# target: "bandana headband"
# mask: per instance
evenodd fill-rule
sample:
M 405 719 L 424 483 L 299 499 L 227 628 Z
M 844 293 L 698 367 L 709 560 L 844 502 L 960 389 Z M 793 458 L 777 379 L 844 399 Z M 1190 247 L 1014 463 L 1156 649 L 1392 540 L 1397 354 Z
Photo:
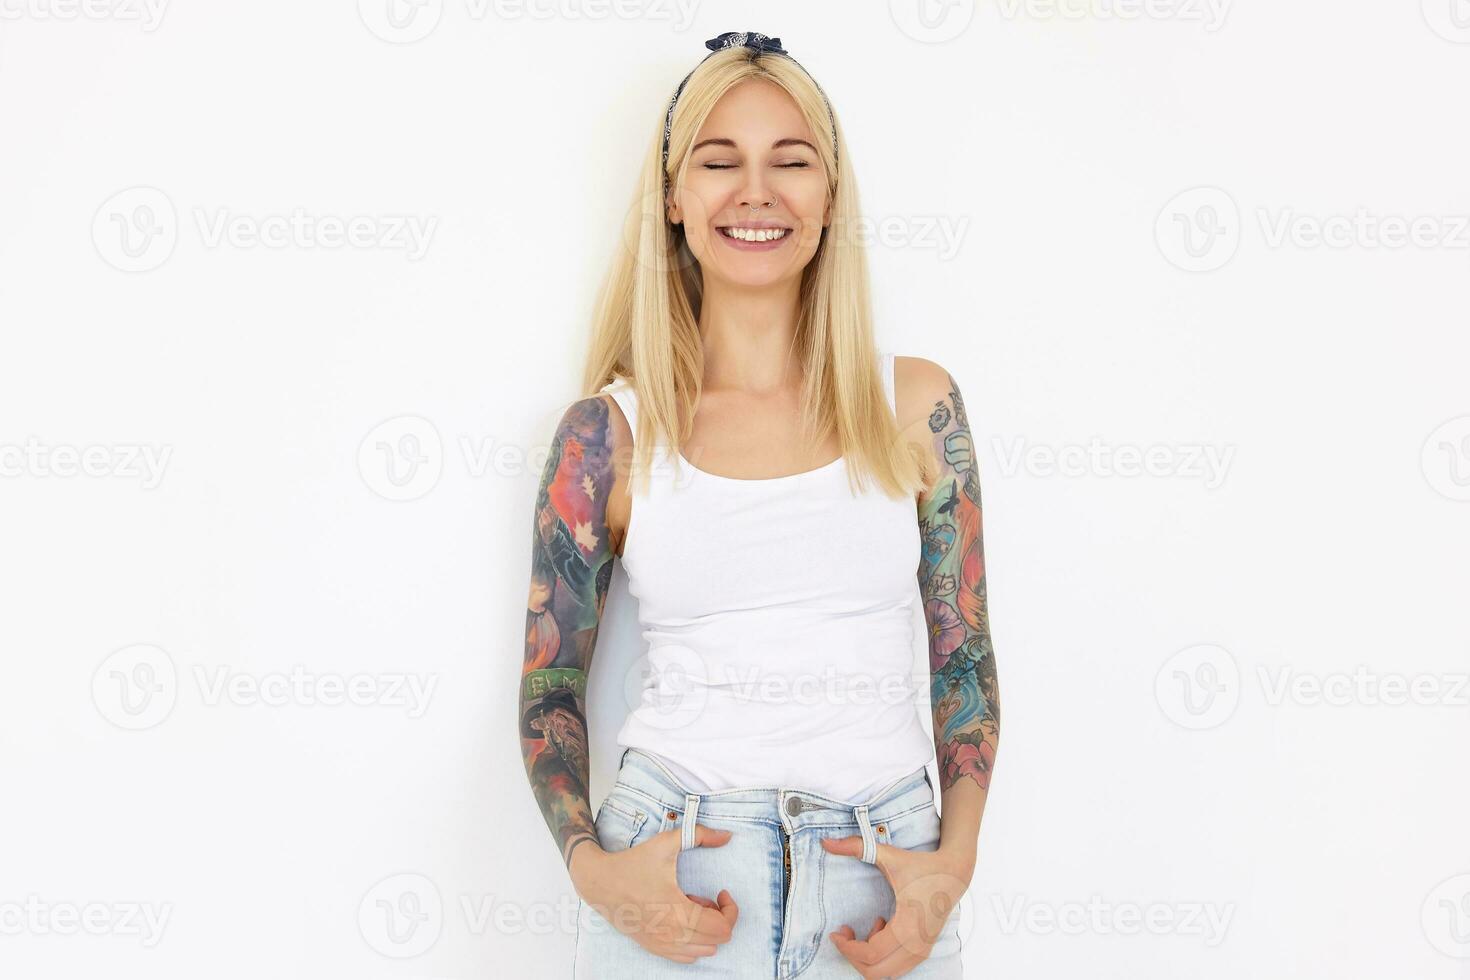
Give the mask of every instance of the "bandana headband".
M 744 46 L 759 54 L 776 54 L 785 56 L 805 72 L 822 96 L 827 108 L 832 127 L 834 163 L 838 152 L 835 118 L 830 103 L 820 85 L 781 45 L 781 40 L 756 32 L 726 32 L 704 42 L 710 53 L 699 64 L 717 52 L 726 48 Z M 664 187 L 666 197 L 670 184 L 668 173 L 668 158 L 674 108 L 687 82 L 699 65 L 695 65 L 679 84 L 668 106 L 662 144 L 662 170 L 664 174 Z

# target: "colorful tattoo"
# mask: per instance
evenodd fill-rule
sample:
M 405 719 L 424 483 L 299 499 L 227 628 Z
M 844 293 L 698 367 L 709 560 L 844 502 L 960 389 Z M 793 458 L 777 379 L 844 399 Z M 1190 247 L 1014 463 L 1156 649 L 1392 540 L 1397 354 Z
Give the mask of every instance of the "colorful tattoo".
M 1000 712 L 994 657 L 989 631 L 981 524 L 981 496 L 977 466 L 963 400 L 951 376 L 948 397 L 936 402 L 928 420 L 940 473 L 919 500 L 919 518 L 922 541 L 919 581 L 928 631 L 934 728 L 942 791 L 966 776 L 987 790 L 997 748 Z
M 519 717 L 522 750 L 528 776 L 549 828 L 560 843 L 563 861 L 569 864 L 572 849 L 585 840 L 597 841 L 588 799 L 589 761 L 585 708 L 586 680 L 611 575 L 613 554 L 607 528 L 607 502 L 614 480 L 612 433 L 608 407 L 601 397 L 590 397 L 568 408 L 558 428 L 540 482 L 535 509 L 531 575 Z

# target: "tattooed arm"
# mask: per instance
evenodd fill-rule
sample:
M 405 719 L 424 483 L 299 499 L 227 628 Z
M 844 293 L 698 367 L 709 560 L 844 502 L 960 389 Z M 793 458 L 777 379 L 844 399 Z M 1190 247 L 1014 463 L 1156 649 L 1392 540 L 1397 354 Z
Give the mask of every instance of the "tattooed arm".
M 540 483 L 535 507 L 525 649 L 518 716 L 524 762 L 534 794 L 569 869 L 573 852 L 586 842 L 599 849 L 589 803 L 589 754 L 585 708 L 586 682 L 613 565 L 613 550 L 609 528 L 609 500 L 614 483 L 614 443 L 626 442 L 626 424 L 603 397 L 593 396 L 575 403 L 565 412 L 554 437 Z
M 942 808 L 941 847 L 973 857 L 998 745 L 1000 711 L 995 661 L 988 624 L 985 566 L 981 526 L 981 497 L 977 462 L 961 393 L 950 374 L 932 361 L 913 358 L 909 386 L 917 405 L 927 406 L 927 418 L 909 428 L 910 438 L 925 440 L 932 453 L 929 485 L 918 501 L 918 516 L 923 545 L 918 576 L 928 634 L 934 736 L 939 767 Z

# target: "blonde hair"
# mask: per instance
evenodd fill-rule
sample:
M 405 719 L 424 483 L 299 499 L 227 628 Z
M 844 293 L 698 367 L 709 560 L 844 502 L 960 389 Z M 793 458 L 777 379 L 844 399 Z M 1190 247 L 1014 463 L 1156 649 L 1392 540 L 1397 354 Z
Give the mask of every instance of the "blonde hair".
M 912 495 L 926 487 L 920 455 L 906 446 L 885 397 L 872 330 L 869 278 L 863 245 L 852 236 L 859 213 L 858 195 L 850 171 L 850 154 L 822 92 L 799 65 L 780 54 L 758 54 L 737 46 L 711 54 L 690 75 L 673 113 L 666 174 L 662 163 L 666 105 L 661 110 L 624 228 L 624 240 L 598 294 L 584 379 L 584 398 L 618 377 L 626 379 L 636 392 L 639 408 L 634 437 L 634 474 L 648 474 L 655 440 L 668 447 L 676 467 L 685 464 L 680 450 L 690 433 L 703 378 L 703 352 L 698 327 L 701 285 L 698 265 L 685 240 L 683 228 L 668 222 L 664 189 L 666 176 L 675 191 L 682 187 L 692 142 L 707 117 L 724 93 L 747 79 L 768 79 L 790 95 L 813 132 L 826 136 L 814 141 L 828 179 L 831 221 L 801 278 L 801 307 L 793 346 L 804 373 L 801 426 L 811 446 L 819 445 L 835 432 L 848 466 L 850 486 L 860 492 L 869 476 L 890 496 Z

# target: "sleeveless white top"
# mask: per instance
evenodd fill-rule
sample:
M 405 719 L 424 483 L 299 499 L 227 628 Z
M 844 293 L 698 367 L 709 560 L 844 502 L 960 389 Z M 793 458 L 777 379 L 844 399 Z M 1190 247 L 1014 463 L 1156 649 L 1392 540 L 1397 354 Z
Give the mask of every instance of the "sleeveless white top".
M 918 714 L 927 707 L 928 668 L 917 676 L 913 654 L 913 608 L 918 596 L 920 545 L 916 501 L 890 498 L 873 483 L 857 497 L 848 487 L 846 458 L 793 476 L 751 480 L 723 477 L 697 470 L 684 458 L 676 475 L 666 443 L 656 447 L 645 496 L 635 484 L 622 561 L 648 650 L 638 701 L 618 734 L 618 745 L 637 747 L 660 758 L 693 791 L 703 793 L 743 787 L 804 788 L 840 801 L 858 802 L 934 758 L 934 746 Z M 600 389 L 615 399 L 637 437 L 637 394 L 625 380 L 617 379 Z M 893 354 L 884 352 L 881 368 L 890 408 L 894 407 Z

